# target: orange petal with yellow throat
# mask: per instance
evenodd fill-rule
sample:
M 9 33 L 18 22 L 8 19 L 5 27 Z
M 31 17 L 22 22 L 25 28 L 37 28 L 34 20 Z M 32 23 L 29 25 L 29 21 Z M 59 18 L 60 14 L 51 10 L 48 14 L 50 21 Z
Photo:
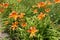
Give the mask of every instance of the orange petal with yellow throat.
M 45 14 L 42 12 L 36 17 L 40 20 L 44 18 L 46 14 Z
M 60 3 L 60 0 L 54 0 L 55 3 Z
M 10 3 L 3 3 L 3 6 L 4 8 L 8 8 L 9 4 Z
M 39 2 L 37 5 L 38 8 L 43 7 L 45 7 L 46 3 L 44 2 Z
M 16 20 L 18 17 L 18 13 L 16 11 L 12 11 L 10 15 L 9 14 L 9 18 L 14 18 Z
M 22 23 L 21 25 L 23 28 L 27 26 L 27 23 Z

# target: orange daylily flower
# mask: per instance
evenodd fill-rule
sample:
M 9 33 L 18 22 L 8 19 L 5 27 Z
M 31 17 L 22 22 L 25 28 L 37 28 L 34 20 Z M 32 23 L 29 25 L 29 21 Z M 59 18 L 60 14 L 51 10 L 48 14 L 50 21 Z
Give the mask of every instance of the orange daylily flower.
M 3 3 L 3 6 L 4 8 L 8 8 L 9 4 L 7 3 Z
M 4 5 L 0 4 L 0 8 L 1 7 Z
M 47 5 L 51 5 L 53 3 L 51 1 L 47 0 L 45 2 Z
M 0 13 L 4 12 L 4 9 L 2 8 L 0 8 Z
M 55 3 L 60 3 L 60 0 L 54 0 Z
M 44 12 L 48 12 L 46 13 L 50 12 L 50 8 L 48 8 L 44 10 L 46 11 Z
M 18 26 L 17 27 L 18 23 L 19 22 L 16 22 L 12 23 L 12 27 L 11 25 L 12 30 L 15 30 Z
M 46 14 L 45 14 L 41 12 L 38 16 L 37 18 L 40 20 L 44 18 Z
M 49 1 L 48 0 L 48 5 L 51 5 L 53 3 Z
M 23 28 L 27 26 L 27 23 L 23 22 L 25 23 L 22 23 L 21 25 Z
M 35 33 L 39 31 L 35 28 L 37 27 L 29 27 L 31 28 L 27 31 L 30 33 L 30 37 L 36 36 L 35 35 Z
M 34 11 L 33 9 L 33 12 L 34 14 L 39 12 L 37 10 L 36 8 Z
M 20 13 L 18 17 L 21 18 L 23 18 L 25 14 L 26 13 Z
M 39 2 L 37 5 L 38 8 L 43 7 L 47 4 L 44 2 Z
M 18 17 L 18 13 L 16 11 L 12 11 L 12 12 L 9 16 L 9 18 L 14 18 L 16 20 Z
M 18 0 L 16 1 L 21 2 L 23 0 Z

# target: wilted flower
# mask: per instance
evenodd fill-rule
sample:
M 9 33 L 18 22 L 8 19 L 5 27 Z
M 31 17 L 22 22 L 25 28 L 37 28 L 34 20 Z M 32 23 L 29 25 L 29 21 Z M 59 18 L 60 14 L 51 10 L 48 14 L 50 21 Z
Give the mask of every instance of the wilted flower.
M 9 14 L 9 18 L 14 18 L 16 21 L 18 17 L 18 15 L 16 11 L 12 11 L 10 15 Z
M 31 28 L 27 31 L 30 33 L 30 37 L 36 36 L 35 35 L 35 33 L 39 31 L 35 28 L 37 27 L 29 27 Z

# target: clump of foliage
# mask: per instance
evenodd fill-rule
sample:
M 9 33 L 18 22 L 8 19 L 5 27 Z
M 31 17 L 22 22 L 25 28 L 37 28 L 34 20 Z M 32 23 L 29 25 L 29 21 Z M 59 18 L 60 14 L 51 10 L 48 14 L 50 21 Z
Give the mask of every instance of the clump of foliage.
M 60 32 L 59 28 L 60 24 L 60 0 L 5 0 L 3 1 L 1 0 L 0 5 L 0 13 L 1 19 L 2 23 L 1 21 L 2 25 L 2 28 L 4 28 L 4 32 L 8 33 L 10 38 L 12 38 L 9 40 L 60 40 Z

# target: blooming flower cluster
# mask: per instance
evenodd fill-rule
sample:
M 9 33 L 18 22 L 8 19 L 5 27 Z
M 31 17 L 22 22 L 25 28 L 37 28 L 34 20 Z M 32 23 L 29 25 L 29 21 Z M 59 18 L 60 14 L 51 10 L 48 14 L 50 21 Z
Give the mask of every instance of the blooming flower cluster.
M 34 38 L 36 37 L 37 38 L 37 40 L 41 40 L 40 38 L 42 37 L 42 40 L 44 40 L 45 36 L 47 37 L 46 39 L 47 40 L 48 36 L 50 37 L 51 36 L 50 33 L 48 32 L 48 28 L 50 32 L 50 29 L 49 28 L 50 28 L 51 24 L 52 21 L 51 21 L 50 15 L 52 13 L 52 9 L 53 7 L 52 6 L 56 4 L 60 4 L 60 0 L 53 0 L 53 2 L 49 0 L 45 0 L 45 1 L 40 1 L 33 5 L 30 8 L 27 6 L 26 10 L 24 12 L 22 12 L 19 10 L 20 9 L 20 7 L 22 8 L 22 11 L 23 11 L 23 8 L 25 8 L 26 6 L 25 7 L 22 5 L 22 2 L 23 2 L 23 4 L 25 3 L 27 5 L 28 2 L 27 3 L 25 1 L 22 0 L 15 0 L 17 2 L 17 4 L 13 3 L 12 4 L 9 4 L 9 2 L 6 2 L 6 3 L 0 3 L 0 6 L 1 8 L 0 8 L 0 12 L 2 14 L 4 14 L 2 17 L 5 20 L 3 22 L 4 22 L 3 26 L 7 26 L 5 31 L 7 30 L 9 34 L 12 35 L 12 40 L 14 39 L 14 40 L 17 39 L 17 40 L 20 40 L 20 38 L 21 38 L 21 40 L 23 40 L 24 37 L 24 40 L 26 40 L 26 39 L 29 40 L 28 38 L 30 37 L 31 38 L 35 40 Z M 5 13 L 7 17 L 5 17 Z M 15 35 L 16 35 L 16 38 L 15 38 Z M 25 36 L 27 37 L 25 38 Z M 17 5 L 19 5 L 17 6 Z M 11 6 L 13 6 L 11 7 Z M 14 8 L 16 8 L 14 9 Z M 5 9 L 7 9 L 5 10 Z M 6 11 L 8 11 L 6 12 Z M 54 31 L 56 31 L 54 30 Z M 14 35 L 14 34 L 16 34 Z M 26 0 L 27 1 L 27 0 Z M 33 1 L 33 0 L 32 0 Z M 30 3 L 29 4 L 30 4 Z M 20 4 L 21 4 L 21 5 Z M 22 7 L 21 6 L 22 6 Z M 51 8 L 50 7 L 51 7 Z M 18 10 L 17 9 L 18 9 Z M 46 35 L 45 35 L 46 34 Z M 22 35 L 22 36 L 21 36 Z M 47 36 L 48 35 L 48 36 Z M 49 36 L 50 35 L 50 36 Z M 22 37 L 22 38 L 21 37 Z M 55 40 L 55 39 L 54 40 Z

